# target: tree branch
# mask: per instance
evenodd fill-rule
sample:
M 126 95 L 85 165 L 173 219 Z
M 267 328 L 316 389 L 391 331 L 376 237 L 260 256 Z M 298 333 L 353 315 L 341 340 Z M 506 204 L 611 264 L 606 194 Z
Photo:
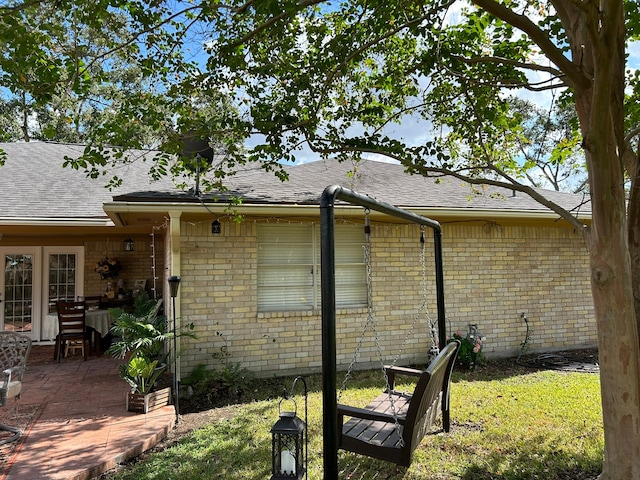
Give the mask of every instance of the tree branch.
M 384 35 L 376 37 L 365 43 L 359 48 L 347 55 L 333 70 L 327 77 L 320 91 L 325 92 L 329 92 L 329 86 L 340 71 L 344 70 L 352 59 L 356 57 L 373 46 L 397 34 L 403 30 L 419 24 L 424 21 L 430 19 L 436 11 L 448 9 L 457 0 L 449 0 L 446 4 L 440 5 L 418 17 L 410 19 L 385 33 Z M 322 104 L 322 100 L 317 102 L 318 107 Z M 317 114 L 318 109 L 315 110 Z
M 640 135 L 640 126 L 637 127 L 629 131 L 625 137 L 624 140 L 626 144 L 630 144 L 631 142 L 634 138 L 635 137 Z
M 28 1 L 8 7 L 9 6 L 0 6 L 0 17 L 14 13 L 31 7 L 43 3 L 43 0 L 31 0 L 33 1 Z
M 586 86 L 589 84 L 589 80 L 581 70 L 569 59 L 564 54 L 552 41 L 548 33 L 543 31 L 527 17 L 516 13 L 495 0 L 473 0 L 473 2 L 481 8 L 511 25 L 523 31 L 539 46 L 547 58 L 559 68 L 566 76 L 566 81 L 569 86 L 574 87 L 579 85 Z
M 292 16 L 306 7 L 315 5 L 326 2 L 326 0 L 307 0 L 298 2 L 296 11 L 285 11 L 268 19 L 267 21 L 259 25 L 248 33 L 234 42 L 227 45 L 228 48 L 232 49 L 247 42 L 263 31 L 282 20 Z M 234 13 L 242 14 L 246 13 L 246 10 L 255 2 L 247 2 L 246 4 L 234 11 Z
M 106 58 L 132 44 L 138 40 L 143 35 L 153 32 L 163 25 L 165 25 L 172 20 L 182 15 L 187 12 L 201 8 L 197 5 L 195 6 L 191 6 L 180 11 L 172 14 L 156 24 L 145 29 L 136 32 L 126 41 L 111 49 L 106 51 L 92 59 L 79 73 L 83 73 L 87 71 L 100 60 Z
M 466 58 L 461 56 L 451 56 L 454 58 L 468 65 L 487 63 L 509 65 L 528 70 L 536 71 L 540 71 L 552 74 L 558 77 L 563 77 L 563 72 L 555 68 L 545 66 L 532 63 L 526 63 L 502 57 L 489 56 L 485 57 Z
M 449 176 L 473 185 L 487 185 L 525 193 L 533 199 L 548 208 L 570 224 L 579 232 L 585 232 L 586 226 L 575 215 L 548 199 L 533 188 L 520 183 L 505 173 L 500 174 L 508 181 L 472 177 L 464 173 L 467 169 L 453 170 L 431 166 L 417 165 L 400 155 L 380 149 L 371 147 L 345 147 L 324 149 L 310 144 L 312 151 L 325 154 L 346 153 L 367 153 L 381 155 L 397 161 L 404 166 L 426 177 L 434 177 Z M 587 200 L 575 208 L 576 213 L 582 205 L 589 201 Z M 479 167 L 496 171 L 489 166 Z

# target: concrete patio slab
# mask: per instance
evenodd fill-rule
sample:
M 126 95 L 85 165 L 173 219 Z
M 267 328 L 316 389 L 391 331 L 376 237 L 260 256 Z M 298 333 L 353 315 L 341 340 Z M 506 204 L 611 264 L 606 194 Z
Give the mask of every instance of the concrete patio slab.
M 0 480 L 29 480 L 40 479 L 63 480 L 82 480 L 94 478 L 123 462 L 151 448 L 166 436 L 175 423 L 175 408 L 171 405 L 147 414 L 139 414 L 125 411 L 125 399 L 129 386 L 118 377 L 117 369 L 122 360 L 91 356 L 84 362 L 80 356 L 62 359 L 60 363 L 53 362 L 53 350 L 47 346 L 34 346 L 32 352 L 33 362 L 28 362 L 20 404 L 41 404 L 38 415 L 20 441 L 18 448 L 7 464 L 0 467 Z

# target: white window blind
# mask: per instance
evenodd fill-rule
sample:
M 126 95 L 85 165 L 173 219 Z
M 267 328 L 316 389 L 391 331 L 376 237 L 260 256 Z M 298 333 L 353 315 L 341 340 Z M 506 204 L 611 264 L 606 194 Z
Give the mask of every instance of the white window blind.
M 259 224 L 257 229 L 258 239 L 258 311 L 297 310 L 316 309 L 320 307 L 320 229 L 318 225 L 268 224 Z M 336 307 L 362 306 L 366 304 L 366 272 L 363 253 L 364 235 L 362 226 L 353 226 L 337 225 L 335 229 L 336 284 Z

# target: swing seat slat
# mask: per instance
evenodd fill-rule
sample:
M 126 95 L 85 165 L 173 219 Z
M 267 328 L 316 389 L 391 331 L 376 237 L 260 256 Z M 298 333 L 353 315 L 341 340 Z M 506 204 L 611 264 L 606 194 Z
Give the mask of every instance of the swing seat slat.
M 448 344 L 424 371 L 401 367 L 385 367 L 391 391 L 382 393 L 365 407 L 361 408 L 337 404 L 339 435 L 339 447 L 345 450 L 405 466 L 410 466 L 412 454 L 427 433 L 431 431 L 438 416 L 442 412 L 442 427 L 445 432 L 450 431 L 449 410 L 449 389 L 451 373 L 458 353 L 460 343 L 456 341 Z M 408 375 L 418 377 L 413 394 L 394 391 L 396 375 Z M 345 423 L 345 417 L 350 417 Z

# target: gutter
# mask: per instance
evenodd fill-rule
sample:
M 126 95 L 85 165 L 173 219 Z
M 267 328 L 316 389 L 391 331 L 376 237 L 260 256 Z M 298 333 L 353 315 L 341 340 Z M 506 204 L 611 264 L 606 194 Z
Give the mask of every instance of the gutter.
M 111 202 L 103 204 L 103 209 L 117 226 L 127 226 L 121 214 L 128 213 L 165 213 L 169 211 L 178 211 L 189 214 L 204 214 L 211 213 L 223 215 L 228 214 L 230 207 L 243 215 L 293 216 L 303 216 L 314 217 L 319 216 L 319 204 L 243 204 L 231 207 L 227 204 L 213 203 L 154 202 Z M 484 219 L 490 218 L 497 219 L 532 219 L 555 220 L 560 219 L 559 215 L 549 210 L 509 210 L 431 207 L 418 207 L 396 206 L 422 216 L 440 218 L 445 217 L 449 218 Z M 363 208 L 355 205 L 335 205 L 336 214 L 344 216 L 360 216 Z M 587 212 L 576 215 L 579 220 L 591 221 L 591 212 Z M 388 215 L 373 211 L 370 216 L 381 218 Z

